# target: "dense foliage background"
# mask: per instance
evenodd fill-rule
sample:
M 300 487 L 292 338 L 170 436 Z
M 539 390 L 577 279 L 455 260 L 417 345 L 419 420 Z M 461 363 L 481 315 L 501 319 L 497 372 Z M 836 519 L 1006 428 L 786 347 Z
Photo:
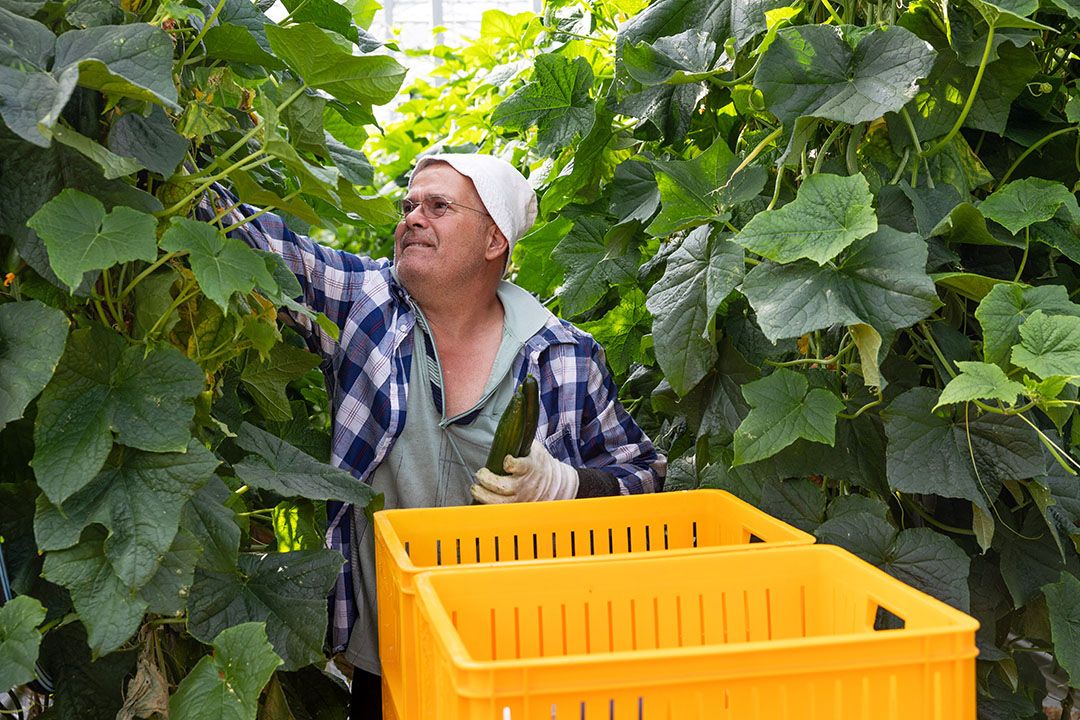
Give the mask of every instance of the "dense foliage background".
M 272 24 L 247 0 L 212 3 L 0 0 L 0 246 L 8 275 L 0 308 L 0 442 L 4 455 L 0 528 L 19 600 L 0 609 L 0 687 L 33 678 L 35 657 L 57 683 L 55 717 L 150 717 L 143 696 L 185 717 L 222 704 L 238 717 L 342 717 L 343 691 L 321 668 L 324 596 L 340 560 L 320 548 L 321 498 L 369 499 L 327 465 L 327 402 L 315 360 L 275 317 L 296 291 L 279 263 L 223 236 L 230 229 L 186 219 L 209 182 L 224 181 L 245 201 L 281 212 L 294 228 L 360 252 L 389 253 L 392 205 L 417 154 L 435 147 L 497 153 L 518 164 L 541 194 L 541 220 L 514 252 L 514 279 L 603 342 L 627 407 L 670 456 L 668 488 L 723 487 L 978 617 L 980 718 L 1026 718 L 1072 706 L 1067 687 L 1080 684 L 1080 487 L 1077 483 L 1080 256 L 1080 93 L 1075 55 L 1080 6 L 1075 0 L 735 1 L 550 2 L 542 15 L 487 12 L 480 37 L 463 48 L 435 47 L 436 74 L 409 84 L 395 119 L 376 130 L 370 106 L 393 98 L 405 71 L 363 28 L 370 6 L 294 0 L 287 19 Z

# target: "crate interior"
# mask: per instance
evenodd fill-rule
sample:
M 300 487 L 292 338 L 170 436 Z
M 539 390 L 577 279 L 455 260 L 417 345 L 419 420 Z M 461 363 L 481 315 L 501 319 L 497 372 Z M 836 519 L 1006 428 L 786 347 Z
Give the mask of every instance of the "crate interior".
M 903 628 L 905 621 L 870 598 L 850 568 L 835 568 L 823 558 L 800 555 L 797 565 L 780 558 L 721 555 L 667 558 L 663 562 L 593 563 L 521 572 L 509 567 L 485 574 L 431 576 L 434 589 L 472 659 L 482 661 L 585 655 L 625 651 L 725 645 L 747 642 L 869 633 Z

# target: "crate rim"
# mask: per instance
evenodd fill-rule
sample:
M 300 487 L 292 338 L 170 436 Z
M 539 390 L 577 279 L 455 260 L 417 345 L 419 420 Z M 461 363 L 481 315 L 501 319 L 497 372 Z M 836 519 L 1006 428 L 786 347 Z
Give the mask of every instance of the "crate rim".
M 613 497 L 630 498 L 642 503 L 657 496 L 674 497 L 694 494 L 716 497 L 762 514 L 766 522 L 772 522 L 784 526 L 794 534 L 802 537 L 789 540 L 756 544 L 755 552 L 799 545 L 814 545 L 817 541 L 815 536 L 793 525 L 768 514 L 731 492 L 718 488 L 697 488 L 656 493 L 532 502 L 527 504 L 532 508 L 574 503 L 575 509 L 589 505 L 602 505 L 610 503 Z M 506 561 L 437 566 L 416 566 L 406 552 L 392 523 L 392 518 L 425 514 L 435 510 L 451 509 L 470 512 L 483 512 L 483 508 L 506 506 L 471 505 L 442 508 L 397 508 L 380 510 L 373 514 L 374 523 L 373 528 L 386 546 L 390 555 L 402 570 L 413 573 L 420 573 L 450 569 L 494 567 L 506 565 Z M 515 565 L 569 561 L 598 561 L 638 556 L 661 557 L 697 553 L 704 548 L 670 548 L 663 549 L 591 555 L 568 556 L 564 558 L 553 558 L 514 560 Z
M 816 646 L 843 647 L 891 642 L 897 632 L 903 632 L 908 639 L 933 638 L 977 631 L 981 624 L 974 617 L 892 576 L 839 546 L 822 544 L 803 546 L 789 546 L 767 549 L 770 554 L 811 550 L 823 556 L 830 554 L 863 563 L 868 571 L 883 574 L 898 585 L 897 590 L 921 602 L 928 602 L 945 616 L 947 624 L 926 628 L 887 630 L 779 640 L 750 641 L 731 644 L 606 652 L 600 653 L 563 655 L 537 658 L 494 660 L 486 661 L 473 659 L 457 632 L 450 634 L 445 647 L 455 667 L 470 671 L 518 670 L 562 666 L 571 658 L 575 664 L 587 665 L 669 659 L 673 653 L 685 658 L 740 654 L 753 651 L 779 650 L 789 645 L 810 649 Z M 435 573 L 421 572 L 416 576 L 416 591 L 422 612 L 430 612 L 446 625 L 451 625 L 450 617 L 438 598 L 431 576 L 445 574 L 440 571 Z M 550 566 L 561 561 L 524 561 L 499 567 L 500 571 L 515 572 L 528 570 L 528 566 L 540 563 Z M 491 569 L 476 565 L 453 567 L 452 572 L 465 574 L 484 573 Z M 965 653 L 954 653 L 955 658 L 978 657 L 978 648 L 973 644 Z M 622 560 L 631 559 L 630 555 L 623 555 Z

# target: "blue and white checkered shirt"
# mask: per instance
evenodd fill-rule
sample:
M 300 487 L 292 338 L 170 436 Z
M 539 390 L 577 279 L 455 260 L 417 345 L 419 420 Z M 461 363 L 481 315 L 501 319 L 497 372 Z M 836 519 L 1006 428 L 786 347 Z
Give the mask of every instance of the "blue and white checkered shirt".
M 404 427 L 415 317 L 406 292 L 391 273 L 392 263 L 327 248 L 289 230 L 278 216 L 266 212 L 229 234 L 251 246 L 279 254 L 297 277 L 304 293 L 297 300 L 316 312 L 322 312 L 341 329 L 337 342 L 306 317 L 295 315 L 296 327 L 306 335 L 313 350 L 321 353 L 333 410 L 331 462 L 368 483 L 375 467 L 384 460 Z M 538 379 L 541 402 L 538 433 L 556 457 L 575 467 L 600 469 L 617 478 L 622 494 L 660 491 L 667 462 L 618 401 L 616 387 L 606 367 L 604 351 L 590 335 L 552 316 L 546 325 L 526 343 L 511 369 L 519 383 L 530 373 Z M 331 643 L 334 653 L 346 647 L 355 615 L 350 563 L 346 561 L 331 595 Z M 327 544 L 348 559 L 351 529 L 349 506 L 339 502 L 327 502 Z M 224 227 L 257 213 L 251 206 L 240 205 L 221 219 Z M 195 210 L 199 219 L 208 220 L 216 214 L 208 198 Z M 226 190 L 216 186 L 222 209 L 236 202 Z

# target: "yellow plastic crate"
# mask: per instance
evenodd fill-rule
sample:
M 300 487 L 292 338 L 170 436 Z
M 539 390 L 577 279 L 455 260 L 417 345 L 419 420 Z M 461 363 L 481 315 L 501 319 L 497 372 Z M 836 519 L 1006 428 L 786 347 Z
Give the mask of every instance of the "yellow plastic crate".
M 767 547 L 814 543 L 814 537 L 761 512 L 735 496 L 720 490 L 689 491 L 525 504 L 380 511 L 375 516 L 380 658 L 384 677 L 394 699 L 384 698 L 384 705 L 396 702 L 396 714 L 405 720 L 414 720 L 418 715 L 415 621 L 415 577 L 420 573 L 467 565 L 488 565 L 512 562 L 610 556 L 643 553 L 657 556 L 744 549 L 752 542 Z
M 605 562 L 459 569 L 417 577 L 421 718 L 441 720 L 921 720 L 975 720 L 975 619 L 903 583 L 835 546 L 803 546 L 766 551 L 686 555 L 661 559 L 633 557 Z M 882 617 L 903 628 L 874 630 Z

